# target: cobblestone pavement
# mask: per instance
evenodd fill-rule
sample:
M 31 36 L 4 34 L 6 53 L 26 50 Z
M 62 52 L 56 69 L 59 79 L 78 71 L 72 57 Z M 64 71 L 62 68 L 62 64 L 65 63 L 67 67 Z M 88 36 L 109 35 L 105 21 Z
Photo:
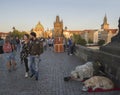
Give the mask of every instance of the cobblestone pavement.
M 77 81 L 74 81 L 64 82 L 63 78 L 69 75 L 71 71 L 72 70 L 78 65 L 82 64 L 82 62 L 75 56 L 69 56 L 65 53 L 55 53 L 52 51 L 48 51 L 50 50 L 46 51 L 41 56 L 41 61 L 39 65 L 39 80 L 37 81 L 34 80 L 29 78 L 24 78 L 25 68 L 24 69 L 24 64 L 20 64 L 19 60 L 19 54 L 16 55 L 17 65 L 17 69 L 16 71 L 8 72 L 6 68 L 6 59 L 5 61 L 4 56 L 3 54 L 1 58 L 0 56 L 0 95 L 120 95 L 120 92 L 114 91 L 115 92 L 93 93 L 83 92 L 81 91 L 82 87 L 82 83 Z

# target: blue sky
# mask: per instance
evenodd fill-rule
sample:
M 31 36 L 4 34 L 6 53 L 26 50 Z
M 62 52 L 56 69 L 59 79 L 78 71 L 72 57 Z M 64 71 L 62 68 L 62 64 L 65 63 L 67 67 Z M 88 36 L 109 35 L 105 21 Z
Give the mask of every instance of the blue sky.
M 110 23 L 110 28 L 117 28 L 118 24 L 118 20 L 120 16 L 120 0 L 0 0 L 0 32 L 7 32 L 11 31 L 13 26 L 14 26 L 19 30 L 24 30 L 28 31 L 35 27 L 39 20 L 46 30 L 48 28 L 52 29 L 53 27 L 53 22 L 55 21 L 56 15 L 60 15 L 60 19 L 62 19 L 64 23 L 64 27 L 67 26 L 68 28 L 69 29 L 74 30 L 93 29 L 100 29 L 101 25 L 103 22 L 103 18 L 106 12 L 107 16 L 109 25 Z

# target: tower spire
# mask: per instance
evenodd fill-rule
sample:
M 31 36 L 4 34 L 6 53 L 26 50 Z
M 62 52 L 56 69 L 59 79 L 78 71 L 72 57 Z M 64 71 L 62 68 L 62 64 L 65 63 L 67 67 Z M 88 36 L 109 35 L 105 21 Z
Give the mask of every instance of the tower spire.
M 59 20 L 59 16 L 57 14 L 56 18 L 56 22 L 57 22 L 61 21 Z
M 109 24 L 107 22 L 107 18 L 106 13 L 104 19 L 103 24 Z
M 101 25 L 101 29 L 109 29 L 109 24 L 107 23 L 107 19 L 106 12 L 103 20 L 103 24 Z

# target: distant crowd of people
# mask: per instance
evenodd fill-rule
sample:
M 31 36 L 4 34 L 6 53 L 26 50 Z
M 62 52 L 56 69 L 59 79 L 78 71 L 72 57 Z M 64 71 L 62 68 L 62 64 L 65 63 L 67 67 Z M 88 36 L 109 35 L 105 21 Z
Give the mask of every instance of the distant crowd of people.
M 36 34 L 35 32 L 31 32 L 29 36 L 29 34 L 24 34 L 23 39 L 19 39 L 19 37 L 15 37 L 15 38 L 11 36 L 7 36 L 4 40 L 0 37 L 0 55 L 4 53 L 5 54 L 5 58 L 7 61 L 7 68 L 10 73 L 12 69 L 13 70 L 16 70 L 16 67 L 17 63 L 15 59 L 16 53 L 19 53 L 20 55 L 20 59 L 19 57 L 21 64 L 24 63 L 25 65 L 25 76 L 26 78 L 29 77 L 33 78 L 34 76 L 35 80 L 38 80 L 39 74 L 39 65 L 41 58 L 40 60 L 40 56 L 43 52 L 43 51 L 47 50 L 47 47 L 49 47 L 49 51 L 50 50 L 54 49 L 54 38 L 50 38 L 50 37 L 47 39 L 42 38 L 38 38 L 37 39 Z M 68 51 L 67 52 L 68 55 L 72 55 L 74 54 L 75 44 L 72 39 L 64 39 L 63 42 L 64 47 L 64 51 Z

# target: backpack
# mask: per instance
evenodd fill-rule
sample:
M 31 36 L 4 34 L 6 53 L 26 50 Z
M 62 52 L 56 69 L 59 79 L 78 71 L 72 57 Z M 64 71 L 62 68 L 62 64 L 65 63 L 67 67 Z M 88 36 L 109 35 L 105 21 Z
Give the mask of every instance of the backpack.
M 3 46 L 3 51 L 6 53 L 12 52 L 12 45 L 9 43 L 5 43 Z

